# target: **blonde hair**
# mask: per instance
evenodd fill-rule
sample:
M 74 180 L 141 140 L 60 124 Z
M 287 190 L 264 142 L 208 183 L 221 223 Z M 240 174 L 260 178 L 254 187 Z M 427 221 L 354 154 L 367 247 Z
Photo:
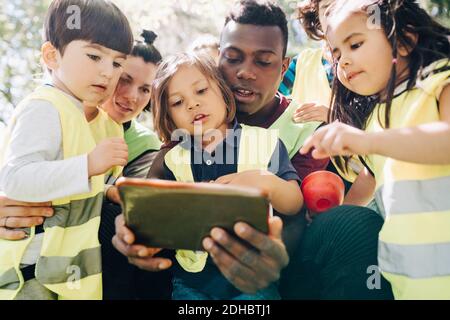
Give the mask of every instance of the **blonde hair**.
M 234 119 L 236 111 L 236 106 L 233 94 L 227 85 L 218 68 L 215 64 L 212 58 L 205 54 L 189 52 L 190 53 L 183 53 L 168 57 L 161 62 L 157 70 L 156 76 L 152 84 L 151 102 L 154 118 L 154 128 L 162 141 L 167 142 L 171 141 L 171 133 L 177 129 L 169 114 L 168 91 L 169 82 L 179 69 L 184 66 L 191 66 L 196 67 L 207 79 L 216 83 L 221 91 L 223 99 L 227 107 L 227 113 L 226 122 L 231 123 Z

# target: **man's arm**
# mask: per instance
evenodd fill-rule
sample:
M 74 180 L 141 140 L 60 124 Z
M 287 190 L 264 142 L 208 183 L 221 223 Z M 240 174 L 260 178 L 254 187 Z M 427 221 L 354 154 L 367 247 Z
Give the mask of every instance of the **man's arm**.
M 1 194 L 0 195 L 0 239 L 9 240 L 23 240 L 26 236 L 25 232 L 21 230 L 14 230 L 20 228 L 27 228 L 42 224 L 45 218 L 53 216 L 53 210 L 51 207 L 51 203 L 46 202 L 44 203 L 33 203 L 21 202 L 10 199 Z

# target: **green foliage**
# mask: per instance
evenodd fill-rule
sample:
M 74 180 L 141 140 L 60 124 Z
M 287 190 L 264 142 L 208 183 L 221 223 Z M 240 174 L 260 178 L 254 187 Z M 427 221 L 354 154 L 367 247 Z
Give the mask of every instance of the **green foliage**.
M 42 21 L 48 5 L 46 1 L 24 0 L 0 0 L 0 6 L 2 9 L 0 13 L 0 34 L 1 38 L 0 45 L 0 121 L 8 116 L 11 110 L 19 101 L 23 96 L 30 92 L 34 85 L 33 80 L 37 74 L 42 72 L 39 63 L 39 49 L 42 43 L 41 36 L 41 32 Z

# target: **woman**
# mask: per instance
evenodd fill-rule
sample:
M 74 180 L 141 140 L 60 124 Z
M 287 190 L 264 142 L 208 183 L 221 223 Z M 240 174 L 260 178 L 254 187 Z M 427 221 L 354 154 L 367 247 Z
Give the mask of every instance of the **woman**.
M 134 119 L 144 110 L 150 110 L 150 87 L 156 73 L 157 65 L 161 59 L 161 55 L 157 49 L 152 45 L 157 35 L 151 31 L 144 30 L 143 34 L 144 42 L 137 41 L 134 46 L 131 54 L 127 59 L 123 73 L 120 79 L 114 94 L 102 107 L 110 117 L 118 123 L 123 125 L 129 154 L 128 164 L 124 169 L 123 176 L 142 177 L 146 177 L 149 168 L 152 162 L 153 156 L 160 148 L 161 143 L 155 134 Z

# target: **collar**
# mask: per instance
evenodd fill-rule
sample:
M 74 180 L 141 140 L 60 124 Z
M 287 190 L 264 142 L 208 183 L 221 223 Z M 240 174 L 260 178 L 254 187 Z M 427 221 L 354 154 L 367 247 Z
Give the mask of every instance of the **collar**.
M 68 94 L 60 89 L 56 87 L 52 84 L 50 83 L 46 83 L 45 86 L 49 86 L 57 90 L 64 95 L 71 101 L 72 101 L 79 110 L 84 114 L 84 107 L 82 102 L 71 95 Z

